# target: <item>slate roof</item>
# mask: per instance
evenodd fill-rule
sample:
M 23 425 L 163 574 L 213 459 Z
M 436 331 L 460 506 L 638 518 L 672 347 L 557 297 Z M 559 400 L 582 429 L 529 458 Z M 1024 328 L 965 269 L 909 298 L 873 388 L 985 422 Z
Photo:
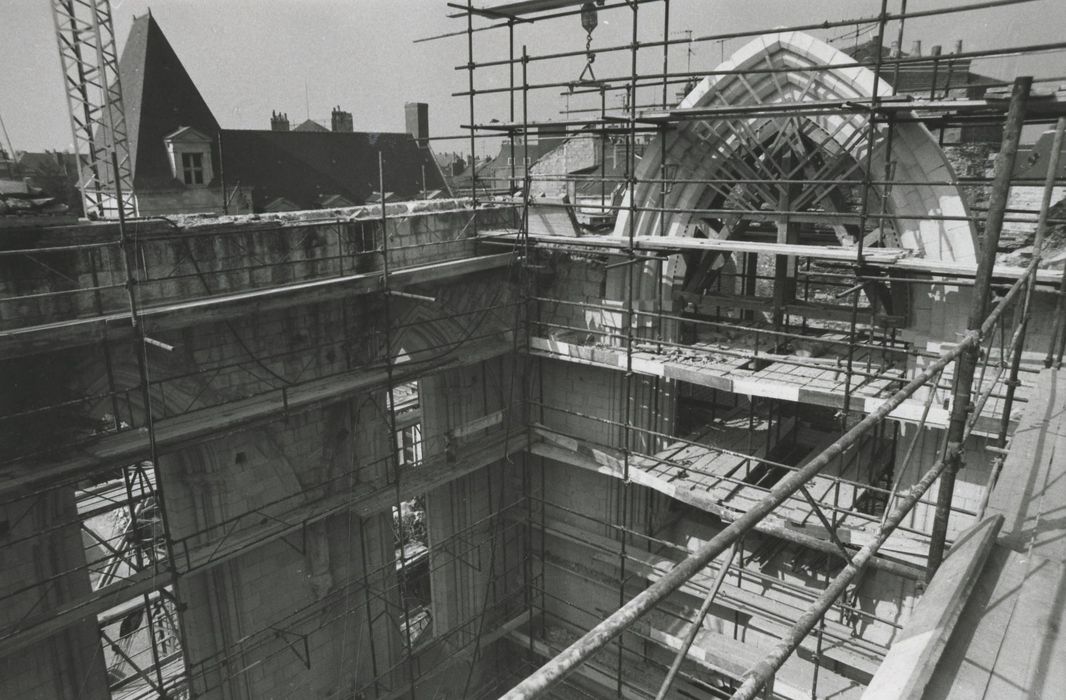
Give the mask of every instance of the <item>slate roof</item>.
M 429 149 L 422 149 L 408 133 L 354 133 L 253 130 L 224 130 L 220 132 L 223 158 L 222 166 L 228 190 L 240 184 L 241 189 L 251 193 L 253 207 L 258 210 L 279 197 L 284 197 L 303 208 L 317 208 L 324 197 L 339 195 L 357 205 L 365 203 L 379 188 L 378 153 L 383 154 L 386 190 L 404 199 L 414 198 L 422 189 L 422 174 L 424 165 L 426 189 L 447 189 Z
M 250 130 L 221 130 L 217 121 L 155 20 L 149 14 L 135 18 L 119 63 L 134 172 L 134 190 L 184 188 L 172 175 L 163 139 L 189 127 L 211 139 L 216 187 L 223 178 L 228 192 L 239 184 L 241 191 L 249 196 L 256 212 L 283 199 L 303 209 L 319 208 L 326 197 L 337 196 L 359 206 L 378 189 L 378 152 L 384 156 L 386 189 L 403 199 L 415 197 L 423 190 L 447 189 L 429 148 L 421 148 L 408 133 L 336 133 L 309 119 L 292 131 Z
M 150 13 L 135 18 L 121 55 L 119 71 L 127 120 L 128 136 L 136 189 L 151 189 L 155 187 L 172 187 L 174 182 L 163 141 L 164 137 L 182 126 L 191 126 L 213 138 L 219 130 L 219 124 L 155 20 Z

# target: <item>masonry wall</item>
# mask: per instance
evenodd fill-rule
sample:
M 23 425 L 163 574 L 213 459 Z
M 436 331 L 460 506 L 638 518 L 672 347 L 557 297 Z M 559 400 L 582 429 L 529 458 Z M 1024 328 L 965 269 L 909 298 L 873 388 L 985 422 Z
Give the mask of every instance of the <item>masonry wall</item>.
M 511 391 L 511 362 L 496 358 L 514 346 L 517 313 L 505 272 L 487 271 L 459 280 L 420 285 L 418 298 L 394 297 L 390 303 L 393 331 L 386 336 L 382 295 L 357 293 L 295 305 L 246 306 L 241 314 L 208 315 L 145 330 L 154 343 L 146 348 L 152 412 L 158 429 L 180 424 L 194 436 L 162 447 L 157 470 L 173 544 L 177 596 L 193 691 L 198 698 L 269 698 L 350 696 L 404 687 L 408 675 L 396 666 L 404 657 L 392 516 L 396 475 L 384 383 L 386 353 L 391 351 L 401 375 L 440 384 L 443 404 L 435 451 L 444 454 L 444 434 L 519 401 L 523 387 Z M 139 241 L 140 302 L 149 306 L 380 270 L 380 210 L 361 208 L 341 220 L 320 221 L 321 213 L 184 223 L 181 231 L 161 222 L 133 222 Z M 144 436 L 146 417 L 138 355 L 126 340 L 0 360 L 0 376 L 20 382 L 18 394 L 2 399 L 5 414 L 26 411 L 39 423 L 47 415 L 55 428 L 51 440 L 23 440 L 7 455 L 53 468 L 50 456 L 35 453 L 70 441 L 93 445 L 100 429 Z M 127 310 L 120 253 L 113 224 L 94 224 L 68 230 L 15 233 L 2 244 L 7 249 L 76 242 L 92 246 L 42 253 L 53 265 L 37 265 L 35 255 L 0 256 L 0 284 L 8 300 L 0 305 L 0 323 L 8 329 Z M 92 618 L 3 659 L 2 697 L 79 697 L 74 681 L 84 684 L 87 698 L 107 695 L 97 629 Z M 28 595 L 48 594 L 42 613 L 66 600 L 88 596 L 88 576 L 76 523 L 24 547 L 4 548 L 3 593 L 26 587 L 0 606 L 5 633 Z M 391 265 L 410 266 L 471 257 L 474 214 L 457 203 L 432 202 L 387 206 L 402 218 L 388 222 Z M 294 390 L 322 393 L 327 398 L 220 432 L 215 423 L 259 402 L 277 401 Z M 472 518 L 499 506 L 499 496 L 485 487 L 487 471 L 506 471 L 497 464 L 467 477 L 446 496 L 464 501 Z M 30 499 L 31 517 L 3 512 L 0 522 L 20 522 L 18 532 L 0 531 L 0 544 L 59 515 Z M 455 437 L 454 447 L 470 450 L 502 424 Z M 335 384 L 373 378 L 365 388 L 336 397 Z M 442 604 L 467 591 L 439 585 Z M 74 485 L 59 493 L 71 520 Z M 53 572 L 68 572 L 50 593 L 45 581 Z M 43 546 L 56 555 L 40 561 Z M 452 368 L 437 379 L 441 362 Z
M 381 207 L 360 207 L 348 209 L 269 215 L 218 217 L 176 217 L 170 222 L 155 219 L 129 222 L 127 233 L 138 241 L 133 263 L 137 269 L 139 304 L 147 306 L 381 270 Z M 0 251 L 26 250 L 28 255 L 0 255 L 0 330 L 128 311 L 125 264 L 118 225 L 112 222 L 71 227 L 6 232 Z M 391 268 L 467 258 L 474 253 L 473 228 L 510 219 L 510 210 L 483 209 L 473 213 L 463 200 L 436 200 L 387 205 Z
M 54 525 L 74 520 L 76 512 L 74 488 L 70 486 L 21 500 L 7 500 L 0 507 L 0 559 L 0 629 L 21 628 L 46 619 L 67 604 L 89 594 L 89 577 L 83 574 L 86 557 L 77 523 L 54 529 Z M 99 698 L 108 697 L 103 656 L 94 618 L 68 627 L 60 633 L 27 646 L 13 654 L 0 656 L 0 697 L 39 700 L 70 697 Z

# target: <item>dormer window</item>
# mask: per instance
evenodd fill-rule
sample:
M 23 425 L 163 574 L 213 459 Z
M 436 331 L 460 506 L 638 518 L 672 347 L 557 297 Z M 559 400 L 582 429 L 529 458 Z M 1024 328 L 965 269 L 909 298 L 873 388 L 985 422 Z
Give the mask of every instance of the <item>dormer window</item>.
M 204 187 L 210 185 L 215 176 L 212 159 L 212 140 L 205 134 L 191 127 L 182 127 L 164 138 L 164 144 L 168 154 L 173 178 L 186 187 Z
M 204 184 L 203 153 L 181 153 L 182 163 L 183 180 L 186 185 L 200 185 Z

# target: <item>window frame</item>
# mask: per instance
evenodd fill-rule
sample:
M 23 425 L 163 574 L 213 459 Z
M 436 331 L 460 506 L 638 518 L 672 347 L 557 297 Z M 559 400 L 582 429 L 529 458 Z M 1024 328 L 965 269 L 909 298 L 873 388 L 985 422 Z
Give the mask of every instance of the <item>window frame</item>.
M 204 185 L 204 153 L 198 151 L 194 152 L 181 152 L 182 178 L 185 185 L 195 186 L 196 185 Z

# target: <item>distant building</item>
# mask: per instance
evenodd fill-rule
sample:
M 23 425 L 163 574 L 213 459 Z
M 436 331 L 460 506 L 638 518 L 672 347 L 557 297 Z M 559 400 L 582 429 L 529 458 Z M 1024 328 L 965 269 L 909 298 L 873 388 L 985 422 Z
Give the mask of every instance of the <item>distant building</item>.
M 924 55 L 922 42 L 915 40 L 907 53 L 895 41 L 888 47 L 881 46 L 881 58 L 887 62 L 881 69 L 881 79 L 894 86 L 898 94 L 944 98 L 981 98 L 992 88 L 1001 86 L 1003 81 L 971 71 L 971 58 L 962 57 L 963 41 L 955 41 L 952 53 L 944 54 L 940 45 L 931 46 Z M 939 139 L 941 144 L 960 144 L 994 142 L 998 145 L 1002 137 L 1002 127 L 998 124 L 978 124 L 940 130 Z M 849 48 L 841 48 L 843 52 L 860 62 L 873 63 L 877 56 L 876 37 L 868 42 Z M 929 60 L 919 62 L 892 64 L 895 59 L 913 59 L 923 57 Z
M 371 133 L 354 131 L 352 114 L 335 107 L 329 128 L 309 118 L 291 130 L 287 114 L 272 112 L 269 129 L 255 130 L 222 129 L 151 13 L 135 18 L 119 64 L 128 121 L 134 192 L 139 216 L 185 213 L 244 213 L 361 205 L 379 190 L 378 155 L 384 158 L 385 189 L 403 200 L 448 191 L 448 187 L 428 145 L 428 108 L 425 104 L 407 109 L 407 123 L 416 133 Z
M 583 130 L 539 158 L 531 167 L 532 182 L 530 195 L 534 198 L 543 197 L 564 200 L 573 207 L 575 219 L 580 225 L 594 229 L 612 225 L 624 193 L 627 155 L 626 144 L 603 134 Z M 636 154 L 641 155 L 644 144 L 638 144 Z
M 473 175 L 476 170 L 478 192 L 490 195 L 513 194 L 522 188 L 526 166 L 531 166 L 543 156 L 564 143 L 568 137 L 564 134 L 546 133 L 531 135 L 528 144 L 523 144 L 519 139 L 515 140 L 513 147 L 509 139 L 502 142 L 496 154 L 487 160 L 479 160 L 476 164 L 468 165 L 464 171 L 454 177 L 456 190 L 466 193 L 471 193 L 473 185 Z

